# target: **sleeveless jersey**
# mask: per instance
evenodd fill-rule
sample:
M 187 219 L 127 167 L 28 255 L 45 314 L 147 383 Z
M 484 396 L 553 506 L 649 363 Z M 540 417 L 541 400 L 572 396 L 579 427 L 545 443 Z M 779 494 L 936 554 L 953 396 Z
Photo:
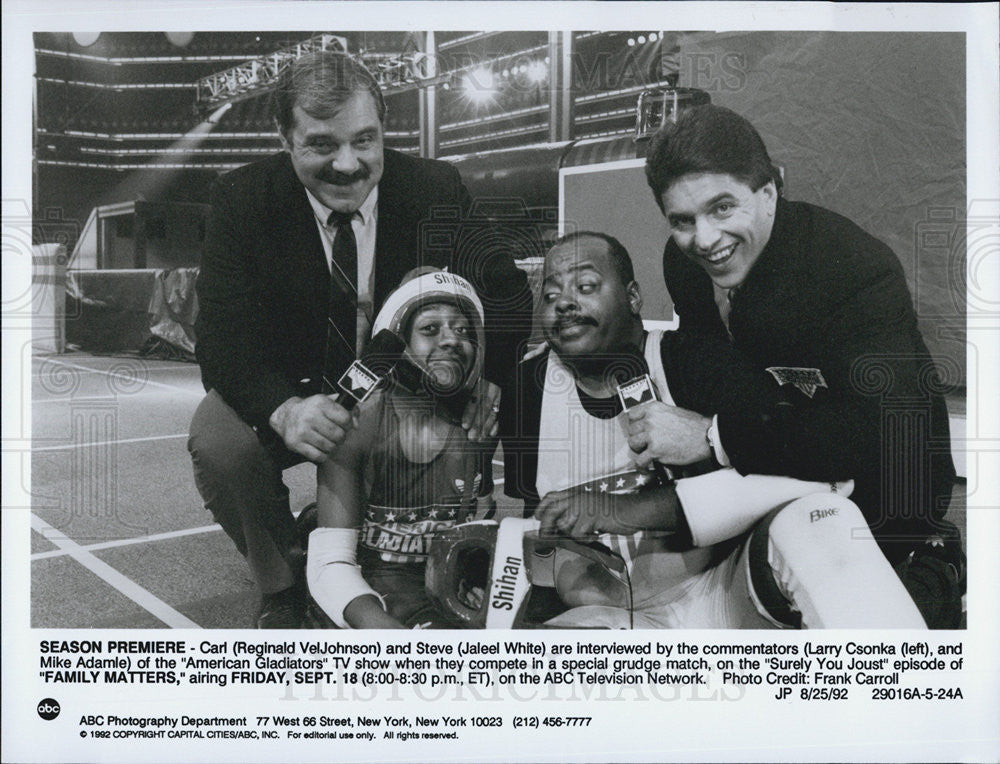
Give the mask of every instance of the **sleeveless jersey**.
M 550 351 L 544 384 L 539 431 L 536 489 L 540 498 L 550 492 L 578 486 L 589 492 L 635 493 L 654 480 L 652 473 L 637 469 L 627 442 L 627 415 L 623 412 L 614 418 L 602 419 L 588 413 L 581 402 L 574 377 L 554 351 Z M 686 581 L 707 568 L 713 561 L 712 548 L 698 548 L 683 552 L 669 551 L 667 538 L 640 531 L 630 535 L 602 534 L 600 541 L 623 558 L 631 596 L 631 603 L 620 602 L 619 594 L 600 579 L 609 575 L 585 564 L 571 576 L 573 589 L 590 591 L 585 603 L 569 598 L 570 604 L 595 604 L 639 607 L 642 602 Z M 647 334 L 644 354 L 662 402 L 672 404 L 660 353 L 661 330 Z
M 469 441 L 461 427 L 452 425 L 445 443 L 438 454 L 426 463 L 412 462 L 403 451 L 400 434 L 400 417 L 406 415 L 398 400 L 388 393 L 379 404 L 378 439 L 366 467 L 367 497 L 360 546 L 377 553 L 384 562 L 426 562 L 432 537 L 436 532 L 471 519 L 477 508 L 477 496 L 490 494 L 493 486 L 483 485 L 483 464 L 491 455 Z

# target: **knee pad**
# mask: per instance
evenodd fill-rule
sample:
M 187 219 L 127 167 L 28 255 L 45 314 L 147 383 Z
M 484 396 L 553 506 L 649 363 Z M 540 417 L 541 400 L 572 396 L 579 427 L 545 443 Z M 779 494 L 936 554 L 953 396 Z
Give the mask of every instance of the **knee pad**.
M 799 625 L 808 628 L 926 628 L 917 608 L 875 541 L 861 512 L 853 502 L 842 496 L 824 492 L 798 499 L 771 513 L 754 531 L 750 541 L 749 584 L 763 615 L 782 625 Z
M 780 506 L 799 498 L 828 491 L 847 496 L 854 490 L 854 482 L 823 483 L 799 480 L 782 476 L 753 474 L 741 476 L 735 469 L 727 468 L 688 478 L 679 479 L 676 483 L 676 491 L 695 546 L 706 547 L 731 539 L 744 533 L 775 507 Z

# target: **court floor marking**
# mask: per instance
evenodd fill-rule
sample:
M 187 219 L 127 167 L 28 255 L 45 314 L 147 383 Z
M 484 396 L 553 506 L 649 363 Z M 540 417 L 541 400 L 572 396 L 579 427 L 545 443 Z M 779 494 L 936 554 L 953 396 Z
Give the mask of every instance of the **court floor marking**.
M 188 433 L 130 438 L 107 441 L 77 443 L 52 446 L 31 447 L 32 452 L 62 451 L 83 448 L 157 441 L 173 439 L 188 438 Z
M 98 370 L 64 361 L 60 361 L 50 360 L 51 363 L 83 372 L 102 374 L 109 377 L 122 379 L 127 382 L 134 382 L 134 378 L 124 374 L 118 373 L 114 373 L 104 370 Z M 196 387 L 191 388 L 168 384 L 149 379 L 146 379 L 143 383 L 143 387 L 150 386 L 188 394 L 195 394 L 202 398 L 205 394 L 203 389 L 199 383 Z
M 148 436 L 132 438 L 120 439 L 110 441 L 88 442 L 83 443 L 33 447 L 30 449 L 32 453 L 43 452 L 61 451 L 92 447 L 160 441 L 165 440 L 187 438 L 189 433 L 154 436 Z M 502 460 L 493 459 L 492 464 L 498 466 L 504 466 Z M 496 480 L 494 480 L 495 483 L 502 484 Z
M 223 530 L 219 524 L 213 524 L 205 526 L 165 532 L 144 536 L 119 539 L 91 544 L 78 544 L 79 548 L 86 551 L 95 551 L 176 538 L 214 532 Z M 34 553 L 30 556 L 32 561 L 63 556 L 70 553 L 63 549 L 57 549 Z
M 184 370 L 190 367 L 196 372 L 199 368 L 196 364 L 179 364 L 172 366 L 144 366 L 143 369 L 147 371 L 156 371 L 165 370 L 169 371 L 180 370 Z M 45 363 L 69 364 L 69 361 L 53 357 L 46 357 L 35 365 L 38 367 Z M 100 374 L 106 373 L 107 370 L 80 366 L 81 373 Z M 42 368 L 34 368 L 32 371 L 33 376 L 41 376 Z M 141 359 L 124 358 L 122 360 L 139 360 Z
M 221 526 L 216 524 L 165 532 L 143 536 L 119 539 L 91 544 L 80 544 L 72 542 L 77 549 L 88 552 L 134 545 L 221 531 Z M 70 548 L 61 548 L 53 550 L 48 550 L 31 554 L 30 558 L 32 562 L 39 560 L 55 558 L 73 554 Z M 503 487 L 503 478 L 494 480 L 495 488 Z M 300 511 L 296 511 L 292 514 L 297 517 Z M 61 533 L 61 532 L 53 528 L 54 533 Z M 38 531 L 47 538 L 46 534 Z M 55 541 L 49 537 L 49 541 Z
M 153 594 L 79 545 L 60 531 L 32 513 L 31 518 L 31 527 L 49 541 L 57 546 L 78 563 L 96 575 L 116 590 L 164 623 L 173 628 L 201 628 L 199 625 L 158 598 Z

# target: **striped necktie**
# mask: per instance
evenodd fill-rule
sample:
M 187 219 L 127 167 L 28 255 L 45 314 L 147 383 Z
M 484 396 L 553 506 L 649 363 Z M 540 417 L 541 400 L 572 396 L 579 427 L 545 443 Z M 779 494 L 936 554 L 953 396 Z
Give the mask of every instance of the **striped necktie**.
M 323 372 L 323 392 L 328 394 L 337 390 L 336 381 L 356 358 L 357 314 L 357 244 L 351 223 L 354 213 L 342 213 L 332 212 L 326 224 L 336 230 L 332 248 L 331 274 L 327 320 L 327 338 Z
M 720 317 L 731 340 L 733 335 L 730 330 L 730 316 L 732 308 L 732 300 L 735 289 L 725 289 L 713 284 L 714 299 L 718 309 Z

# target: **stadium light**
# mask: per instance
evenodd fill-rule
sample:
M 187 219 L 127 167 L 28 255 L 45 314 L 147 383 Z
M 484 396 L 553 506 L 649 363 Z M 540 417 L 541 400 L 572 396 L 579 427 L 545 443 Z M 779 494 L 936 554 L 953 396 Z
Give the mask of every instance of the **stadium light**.
M 540 61 L 534 61 L 528 66 L 527 75 L 529 81 L 536 84 L 544 82 L 547 78 L 548 72 L 546 65 Z
M 463 90 L 466 98 L 475 103 L 483 103 L 493 98 L 496 94 L 496 84 L 492 70 L 487 67 L 483 67 L 470 72 L 463 77 Z
M 88 32 L 73 32 L 72 36 L 77 45 L 84 47 L 88 47 L 92 45 L 97 41 L 101 34 L 101 32 Z
M 185 47 L 194 39 L 194 32 L 188 31 L 173 31 L 171 32 L 164 32 L 165 36 L 171 44 L 177 47 Z
M 218 124 L 224 114 L 228 112 L 233 106 L 233 102 L 223 104 L 219 109 L 217 109 L 207 118 L 206 122 L 212 125 Z

